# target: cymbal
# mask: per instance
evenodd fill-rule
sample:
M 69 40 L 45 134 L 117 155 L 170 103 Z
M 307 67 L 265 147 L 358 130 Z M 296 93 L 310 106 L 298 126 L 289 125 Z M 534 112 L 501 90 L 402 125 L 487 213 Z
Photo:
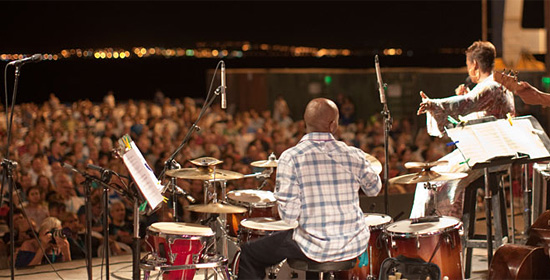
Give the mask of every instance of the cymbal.
M 265 160 L 255 161 L 250 164 L 255 167 L 268 168 L 270 168 L 277 167 L 278 163 L 278 160 L 273 160 L 267 159 L 269 160 Z
M 210 166 L 219 164 L 223 162 L 223 161 L 217 159 L 212 157 L 203 157 L 192 160 L 190 160 L 191 163 L 198 166 Z
M 448 161 L 436 161 L 427 163 L 421 162 L 408 162 L 404 164 L 404 167 L 408 169 L 416 168 L 427 169 L 437 166 L 443 165 L 447 165 L 448 163 Z
M 243 213 L 249 210 L 245 209 L 247 208 L 232 205 L 217 203 L 212 203 L 208 204 L 192 205 L 186 207 L 188 210 L 201 213 L 221 213 L 219 214 L 228 213 Z
M 426 170 L 428 171 L 423 171 L 413 174 L 408 174 L 392 178 L 388 180 L 390 184 L 413 184 L 425 182 L 440 181 L 447 181 L 461 179 L 467 176 L 467 173 L 439 173 L 432 171 Z
M 379 160 L 378 160 L 373 156 L 369 154 L 366 154 L 366 158 L 369 162 L 374 171 L 378 174 L 380 174 L 382 170 L 383 169 L 381 164 Z
M 278 161 L 274 153 L 271 153 L 267 160 L 263 160 L 257 161 L 252 162 L 251 165 L 255 167 L 268 168 L 272 168 L 277 167 L 278 163 Z
M 218 179 L 230 180 L 243 178 L 244 176 L 243 174 L 236 172 L 219 169 L 216 169 L 200 167 L 201 168 L 184 168 L 166 171 L 166 175 L 173 177 L 185 179 L 209 180 Z

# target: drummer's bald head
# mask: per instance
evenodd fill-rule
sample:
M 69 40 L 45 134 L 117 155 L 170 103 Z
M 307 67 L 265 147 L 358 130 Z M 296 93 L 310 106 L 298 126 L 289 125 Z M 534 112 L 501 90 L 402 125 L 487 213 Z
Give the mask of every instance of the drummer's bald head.
M 338 117 L 339 115 L 338 108 L 334 102 L 328 99 L 324 98 L 317 98 L 310 101 L 306 107 L 304 115 L 304 120 L 307 128 L 307 132 L 326 132 L 335 133 L 338 126 Z

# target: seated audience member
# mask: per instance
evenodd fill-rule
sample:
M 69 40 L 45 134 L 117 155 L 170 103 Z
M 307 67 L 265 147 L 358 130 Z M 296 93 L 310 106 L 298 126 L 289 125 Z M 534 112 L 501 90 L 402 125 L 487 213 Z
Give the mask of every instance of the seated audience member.
M 66 207 L 64 203 L 56 201 L 51 201 L 48 203 L 48 207 L 49 213 L 51 217 L 55 217 L 59 219 L 66 213 Z
M 21 247 L 16 253 L 15 267 L 22 267 L 43 264 L 47 264 L 48 260 L 52 263 L 71 260 L 70 247 L 67 239 L 57 234 L 55 234 L 56 230 L 62 230 L 60 220 L 54 217 L 47 217 L 40 226 L 38 233 L 38 240 L 33 238 L 24 242 Z
M 71 232 L 67 236 L 67 240 L 69 241 L 71 256 L 72 259 L 83 259 L 86 257 L 85 250 L 86 247 L 85 242 L 85 231 L 84 227 L 77 218 L 76 214 L 70 213 L 64 213 L 62 220 L 61 219 L 64 230 L 67 229 Z M 97 249 L 99 245 L 100 241 L 96 238 L 92 237 L 92 257 L 97 256 Z
M 132 245 L 132 236 L 133 228 L 131 223 L 127 219 L 125 206 L 123 202 L 119 201 L 116 201 L 111 204 L 110 210 L 110 214 L 109 233 L 114 240 L 128 245 Z
M 28 202 L 25 206 L 25 210 L 28 217 L 33 219 L 37 224 L 41 224 L 43 220 L 49 216 L 49 212 L 47 207 L 43 203 L 40 190 L 38 187 L 35 186 L 28 189 L 26 194 Z
M 76 214 L 78 210 L 85 203 L 84 198 L 76 196 L 76 189 L 74 188 L 73 183 L 71 179 L 67 174 L 63 173 L 58 173 L 54 178 L 55 185 L 57 189 L 57 192 L 65 203 L 67 212 L 75 213 Z

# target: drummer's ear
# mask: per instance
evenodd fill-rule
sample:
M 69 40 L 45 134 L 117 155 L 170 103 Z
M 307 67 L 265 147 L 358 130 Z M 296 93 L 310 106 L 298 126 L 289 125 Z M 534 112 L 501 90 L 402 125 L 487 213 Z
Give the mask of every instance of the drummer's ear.
M 329 125 L 330 132 L 333 134 L 335 134 L 337 132 L 338 126 L 338 120 L 332 120 Z

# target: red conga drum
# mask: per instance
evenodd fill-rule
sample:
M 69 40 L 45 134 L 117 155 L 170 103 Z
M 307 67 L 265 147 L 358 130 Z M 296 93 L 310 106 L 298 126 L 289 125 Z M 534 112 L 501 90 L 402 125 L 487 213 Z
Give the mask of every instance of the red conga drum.
M 146 235 L 146 240 L 149 247 L 150 251 L 159 261 L 178 268 L 177 266 L 196 264 L 200 262 L 202 256 L 207 248 L 213 244 L 214 240 L 214 234 L 210 227 L 196 224 L 172 222 L 158 222 L 151 225 L 147 228 Z M 166 271 L 163 275 L 163 279 L 168 280 L 193 280 L 195 273 L 195 269 Z

